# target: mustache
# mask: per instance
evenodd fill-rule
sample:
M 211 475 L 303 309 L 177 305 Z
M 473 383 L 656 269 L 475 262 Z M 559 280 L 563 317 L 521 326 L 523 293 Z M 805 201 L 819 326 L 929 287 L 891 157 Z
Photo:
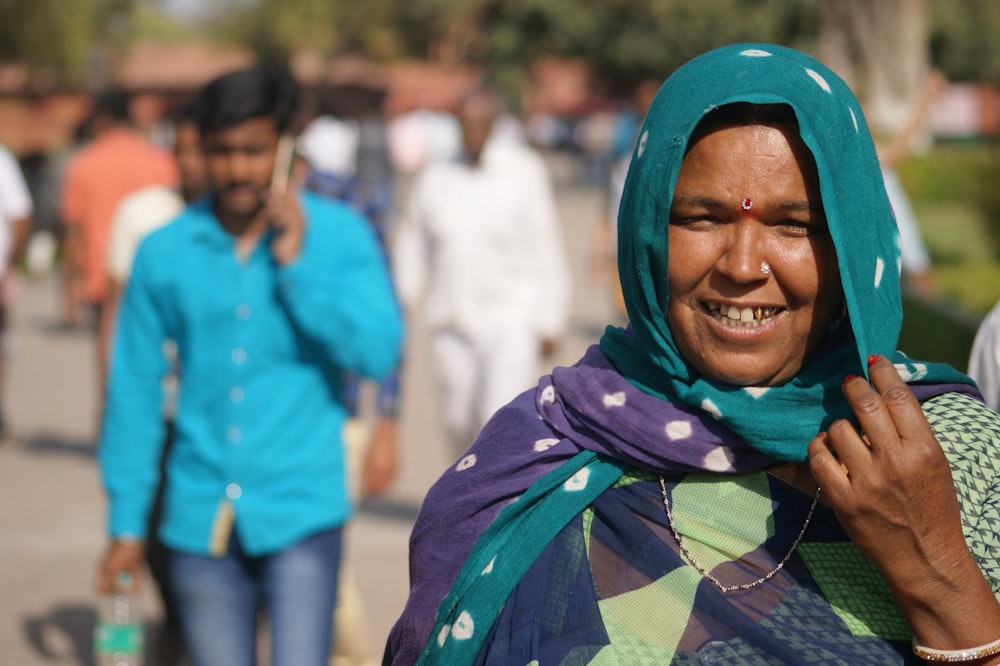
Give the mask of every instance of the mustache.
M 235 182 L 228 182 L 222 189 L 223 192 L 229 192 L 244 188 L 251 189 L 258 192 L 263 192 L 266 188 L 248 181 L 239 181 Z

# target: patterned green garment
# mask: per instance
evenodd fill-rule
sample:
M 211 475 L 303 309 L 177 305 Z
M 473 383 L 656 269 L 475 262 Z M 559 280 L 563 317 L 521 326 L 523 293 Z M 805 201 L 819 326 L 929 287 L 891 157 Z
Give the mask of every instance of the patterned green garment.
M 849 541 L 830 510 L 820 504 L 795 554 L 773 579 L 747 592 L 722 593 L 681 557 L 668 524 L 657 477 L 633 470 L 625 471 L 598 458 L 574 472 L 569 462 L 562 473 L 542 480 L 546 505 L 522 520 L 505 520 L 536 488 L 506 510 L 477 545 L 446 602 L 424 656 L 430 663 L 508 665 L 651 664 L 917 664 L 909 649 L 910 631 L 894 604 L 882 577 Z M 791 547 L 813 500 L 764 472 L 728 476 L 704 472 L 666 478 L 677 528 L 694 557 L 725 585 L 752 582 L 774 568 Z M 969 396 L 948 393 L 926 401 L 922 406 L 952 466 L 968 545 L 995 592 L 1000 589 L 1000 547 L 996 533 L 1000 519 L 1000 463 L 993 455 L 1000 440 L 1000 416 Z M 560 521 L 569 520 L 552 540 L 535 537 Z M 468 623 L 468 638 L 463 640 L 462 623 Z

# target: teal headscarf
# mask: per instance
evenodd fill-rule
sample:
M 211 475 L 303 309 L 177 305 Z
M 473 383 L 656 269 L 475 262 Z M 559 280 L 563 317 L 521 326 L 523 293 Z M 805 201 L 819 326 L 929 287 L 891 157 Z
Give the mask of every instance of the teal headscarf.
M 770 44 L 737 44 L 709 52 L 680 67 L 660 88 L 645 118 L 632 156 L 619 213 L 619 272 L 632 332 L 610 327 L 601 339 L 601 348 L 620 372 L 645 392 L 701 408 L 764 453 L 784 460 L 804 460 L 808 442 L 837 418 L 852 415 L 840 391 L 846 374 L 867 375 L 867 355 L 880 353 L 892 359 L 904 380 L 916 383 L 972 383 L 968 378 L 947 366 L 913 361 L 895 350 L 903 314 L 898 280 L 901 268 L 898 232 L 885 191 L 874 146 L 859 104 L 846 84 L 822 63 L 800 52 Z M 788 105 L 795 111 L 801 137 L 815 159 L 828 229 L 835 245 L 846 309 L 854 339 L 808 363 L 786 384 L 765 389 L 722 384 L 699 376 L 680 354 L 667 323 L 668 283 L 668 216 L 674 188 L 690 136 L 705 114 L 721 106 L 739 102 Z

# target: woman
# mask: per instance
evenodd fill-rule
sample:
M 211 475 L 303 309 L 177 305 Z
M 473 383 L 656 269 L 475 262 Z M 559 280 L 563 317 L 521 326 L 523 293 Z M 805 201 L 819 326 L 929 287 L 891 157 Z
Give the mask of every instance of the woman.
M 621 279 L 631 324 L 627 330 L 611 328 L 574 368 L 559 368 L 494 416 L 473 446 L 429 493 L 411 536 L 411 597 L 387 644 L 386 662 L 451 664 L 904 663 L 921 657 L 986 661 L 1000 649 L 1000 609 L 991 589 L 1000 587 L 991 521 L 997 516 L 995 449 L 1000 440 L 1000 418 L 978 401 L 974 384 L 950 368 L 910 360 L 894 350 L 901 318 L 897 235 L 870 137 L 857 102 L 842 81 L 817 61 L 783 47 L 756 44 L 725 47 L 692 60 L 665 83 L 646 116 L 628 175 L 619 219 Z

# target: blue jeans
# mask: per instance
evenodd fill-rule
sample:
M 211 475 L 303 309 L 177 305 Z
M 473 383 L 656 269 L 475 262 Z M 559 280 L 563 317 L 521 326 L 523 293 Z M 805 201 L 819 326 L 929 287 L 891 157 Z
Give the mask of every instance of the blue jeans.
M 258 611 L 264 611 L 270 622 L 271 663 L 277 665 L 324 666 L 328 664 L 333 637 L 332 616 L 335 605 L 341 554 L 342 529 L 338 528 L 318 533 L 279 552 L 264 556 L 251 557 L 243 553 L 234 529 L 226 556 L 218 557 L 191 554 L 169 549 L 168 560 L 171 580 L 186 646 L 193 666 L 251 666 L 255 661 Z

